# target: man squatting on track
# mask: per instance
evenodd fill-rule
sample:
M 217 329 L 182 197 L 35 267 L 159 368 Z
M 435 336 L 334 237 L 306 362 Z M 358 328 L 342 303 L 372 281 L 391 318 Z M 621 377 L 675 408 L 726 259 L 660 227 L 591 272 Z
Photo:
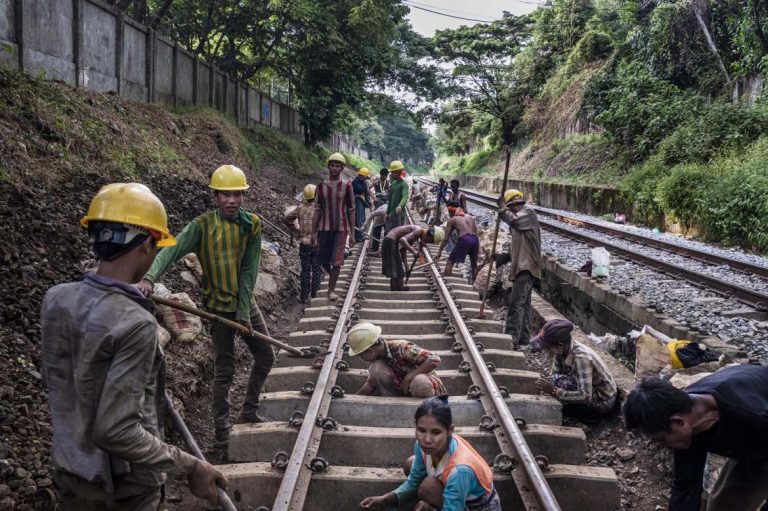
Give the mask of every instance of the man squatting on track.
M 160 507 L 167 472 L 185 476 L 192 494 L 216 504 L 218 486 L 227 487 L 226 477 L 214 467 L 163 441 L 162 419 L 165 409 L 165 359 L 159 344 L 153 302 L 142 295 L 135 287 L 155 259 L 158 247 L 171 247 L 177 243 L 168 230 L 166 212 L 161 202 L 146 186 L 136 183 L 114 183 L 104 187 L 97 193 L 81 223 L 87 229 L 98 264 L 96 272 L 87 274 L 82 281 L 57 285 L 46 292 L 41 311 L 42 339 L 41 343 L 42 373 L 48 390 L 53 433 L 52 456 L 55 483 L 60 495 L 60 506 L 63 511 L 92 511 L 110 509 L 125 511 L 151 511 Z
M 414 225 L 407 225 L 393 228 L 385 237 L 382 244 L 382 274 L 390 278 L 390 291 L 409 291 L 404 285 L 404 280 L 406 276 L 406 270 L 404 265 L 407 260 L 407 251 L 409 250 L 417 257 L 425 245 L 429 242 L 439 244 L 444 240 L 444 232 L 442 228 L 433 226 L 427 229 Z M 418 241 L 418 249 L 412 245 Z
M 460 208 L 455 206 L 448 207 L 450 217 L 445 228 L 446 236 L 440 246 L 437 259 L 441 258 L 444 247 L 455 231 L 458 240 L 450 254 L 447 262 L 445 266 L 444 275 L 448 277 L 452 276 L 452 272 L 454 264 L 463 264 L 468 256 L 470 257 L 473 278 L 477 275 L 479 250 L 480 245 L 475 220 L 472 216 L 466 215 L 464 211 Z
M 541 391 L 558 399 L 563 405 L 563 415 L 574 418 L 586 424 L 596 424 L 607 415 L 618 408 L 617 387 L 610 372 L 599 355 L 589 347 L 572 339 L 571 335 L 574 325 L 570 321 L 561 319 L 547 321 L 536 337 L 530 340 L 532 354 L 545 350 L 553 359 L 550 379 L 540 379 L 535 383 Z
M 346 164 L 346 158 L 339 153 L 334 153 L 327 160 L 329 175 L 328 181 L 317 184 L 315 199 L 315 212 L 313 224 L 312 245 L 318 249 L 317 260 L 329 275 L 328 292 L 328 301 L 334 301 L 339 298 L 335 291 L 336 284 L 344 261 L 345 245 L 348 237 L 350 249 L 355 245 L 355 236 L 348 236 L 355 225 L 355 199 L 352 184 L 341 180 L 341 174 Z
M 368 363 L 368 379 L 356 394 L 365 395 L 427 397 L 445 394 L 446 390 L 442 382 L 435 372 L 439 368 L 441 361 L 439 356 L 411 342 L 404 340 L 385 340 L 380 338 L 382 328 L 368 322 L 362 322 L 354 326 L 349 332 L 347 337 L 350 347 L 348 356 L 359 356 Z
M 706 506 L 706 511 L 755 511 L 768 497 L 768 368 L 748 364 L 724 368 L 682 389 L 677 389 L 669 383 L 656 378 L 644 379 L 629 395 L 623 408 L 626 427 L 639 432 L 674 451 L 672 491 L 668 510 L 673 511 L 700 511 L 703 477 L 708 452 L 729 458 L 714 485 Z

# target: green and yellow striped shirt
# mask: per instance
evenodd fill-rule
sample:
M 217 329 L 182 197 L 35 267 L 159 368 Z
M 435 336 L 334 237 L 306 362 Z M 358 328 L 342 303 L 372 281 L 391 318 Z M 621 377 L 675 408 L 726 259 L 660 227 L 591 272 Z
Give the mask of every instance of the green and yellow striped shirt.
M 241 210 L 237 219 L 231 220 L 222 217 L 218 210 L 210 211 L 199 216 L 189 223 L 176 238 L 177 242 L 176 246 L 165 248 L 159 253 L 145 278 L 154 283 L 176 262 L 189 253 L 195 253 L 199 258 L 203 271 L 203 302 L 206 309 L 215 312 L 236 312 L 236 320 L 246 320 L 250 318 L 253 291 L 257 278 L 261 255 L 262 230 L 259 216 Z

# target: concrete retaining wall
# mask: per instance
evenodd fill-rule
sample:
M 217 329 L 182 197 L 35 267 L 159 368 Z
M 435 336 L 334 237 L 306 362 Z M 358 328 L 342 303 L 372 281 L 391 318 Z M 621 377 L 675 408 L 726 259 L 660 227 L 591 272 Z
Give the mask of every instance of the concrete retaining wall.
M 516 180 L 510 180 L 507 188 L 515 188 L 525 192 L 526 198 L 532 197 L 535 203 L 543 207 L 575 211 L 597 216 L 609 213 L 621 212 L 626 214 L 631 220 L 632 210 L 632 203 L 625 198 L 620 190 L 614 188 L 594 186 L 564 184 Z M 496 193 L 500 193 L 504 179 L 479 176 L 462 176 L 458 178 L 464 187 Z
M 0 0 L 0 66 L 15 67 L 34 75 L 41 74 L 50 79 L 62 80 L 72 86 L 103 92 L 114 92 L 129 100 L 154 103 L 169 107 L 198 106 L 212 107 L 233 117 L 239 125 L 246 126 L 261 123 L 302 139 L 305 134 L 299 120 L 299 114 L 292 106 L 283 104 L 220 72 L 215 67 L 201 61 L 192 53 L 118 12 L 111 6 L 99 0 Z M 367 158 L 367 154 L 344 137 L 336 136 L 326 145 L 332 150 L 340 150 Z

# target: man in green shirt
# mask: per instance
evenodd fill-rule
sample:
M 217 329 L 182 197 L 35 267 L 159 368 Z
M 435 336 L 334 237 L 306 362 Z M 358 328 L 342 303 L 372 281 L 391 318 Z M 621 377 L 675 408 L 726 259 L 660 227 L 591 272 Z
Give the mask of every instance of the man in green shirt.
M 217 208 L 199 216 L 189 223 L 177 237 L 177 245 L 161 251 L 138 287 L 148 297 L 152 292 L 154 283 L 179 259 L 190 253 L 195 253 L 199 257 L 203 272 L 203 303 L 205 308 L 216 314 L 239 323 L 250 330 L 269 335 L 266 324 L 258 307 L 253 300 L 253 291 L 257 278 L 261 254 L 262 229 L 259 217 L 242 209 L 243 191 L 249 188 L 243 171 L 233 165 L 223 165 L 212 174 L 210 186 Z M 214 416 L 216 456 L 222 461 L 226 460 L 230 427 L 230 405 L 229 392 L 233 379 L 235 366 L 234 347 L 234 330 L 219 323 L 214 323 L 211 332 L 214 354 L 213 412 Z M 270 420 L 257 413 L 261 390 L 275 360 L 272 347 L 252 336 L 242 336 L 254 359 L 239 422 L 257 423 Z
M 406 170 L 402 161 L 396 160 L 391 162 L 389 167 L 391 184 L 389 193 L 385 234 L 394 228 L 405 224 L 406 208 L 410 193 L 408 183 L 402 179 L 402 173 Z

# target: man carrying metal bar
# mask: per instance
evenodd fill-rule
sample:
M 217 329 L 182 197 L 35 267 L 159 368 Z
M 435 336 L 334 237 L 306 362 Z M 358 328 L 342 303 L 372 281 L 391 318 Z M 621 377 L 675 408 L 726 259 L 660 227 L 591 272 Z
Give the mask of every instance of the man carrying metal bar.
M 371 215 L 367 218 L 365 223 L 362 228 L 362 232 L 367 233 L 369 228 L 373 226 L 372 235 L 372 240 L 370 248 L 370 255 L 374 257 L 380 257 L 380 239 L 386 223 L 387 204 L 383 204 L 373 211 Z
M 408 291 L 409 289 L 403 284 L 407 274 L 405 264 L 407 260 L 407 251 L 411 251 L 417 259 L 420 252 L 427 243 L 441 244 L 445 236 L 442 228 L 433 226 L 427 229 L 414 225 L 405 225 L 391 230 L 385 237 L 382 243 L 382 274 L 390 279 L 390 291 Z M 414 246 L 418 241 L 418 249 Z
M 506 190 L 498 200 L 500 219 L 508 224 L 510 249 L 508 254 L 495 254 L 497 267 L 510 263 L 509 278 L 512 283 L 512 287 L 507 296 L 507 315 L 505 325 L 505 333 L 512 336 L 516 347 L 530 338 L 531 309 L 531 296 L 533 287 L 541 280 L 541 237 L 538 219 L 534 209 L 526 205 L 523 193 L 518 190 Z
M 163 420 L 165 409 L 164 357 L 158 341 L 154 304 L 134 288 L 152 263 L 159 247 L 171 247 L 177 242 L 168 231 L 166 212 L 161 202 L 146 186 L 135 183 L 115 183 L 104 187 L 96 194 L 81 224 L 87 228 L 99 266 L 95 273 L 89 273 L 82 281 L 57 285 L 46 293 L 41 310 L 42 338 L 42 371 L 49 393 L 53 434 L 52 457 L 55 470 L 54 481 L 60 493 L 62 511 L 116 510 L 129 511 L 156 511 L 160 505 L 167 471 L 186 476 L 190 490 L 195 496 L 217 502 L 217 485 L 226 487 L 224 475 L 209 464 L 163 441 Z
M 178 244 L 161 251 L 138 287 L 147 296 L 151 295 L 154 285 L 170 267 L 187 254 L 196 253 L 203 269 L 203 304 L 206 309 L 218 315 L 237 322 L 250 330 L 269 335 L 265 320 L 253 299 L 253 291 L 257 278 L 261 255 L 262 228 L 259 217 L 242 208 L 245 190 L 249 188 L 243 170 L 231 165 L 220 166 L 212 175 L 210 185 L 216 209 L 200 215 L 187 225 L 177 237 Z M 234 345 L 235 331 L 219 322 L 210 327 L 214 354 L 213 409 L 215 433 L 215 451 L 212 455 L 220 462 L 226 461 L 230 428 L 230 391 L 235 369 Z M 248 423 L 266 422 L 270 419 L 258 414 L 259 398 L 263 385 L 274 363 L 275 357 L 272 347 L 253 336 L 242 336 L 254 359 L 242 408 L 238 421 Z

